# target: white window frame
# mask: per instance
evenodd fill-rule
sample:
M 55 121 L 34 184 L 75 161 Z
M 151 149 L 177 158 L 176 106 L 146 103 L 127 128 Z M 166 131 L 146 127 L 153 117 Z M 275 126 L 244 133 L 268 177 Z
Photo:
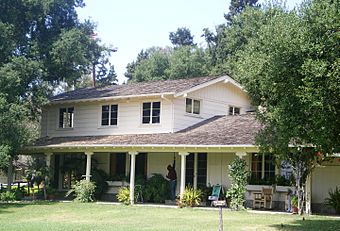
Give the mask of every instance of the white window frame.
M 73 129 L 74 127 L 75 108 L 74 106 L 62 106 L 64 107 L 59 107 L 57 113 L 58 116 L 56 117 L 58 118 L 57 121 L 57 129 L 64 130 Z M 66 109 L 66 113 L 67 112 L 72 108 L 73 108 L 73 111 L 71 121 L 70 121 L 67 118 L 66 121 L 67 123 L 65 124 L 69 125 L 69 122 L 71 122 L 71 125 L 73 126 L 65 126 L 64 122 L 61 128 L 60 125 L 60 110 L 62 109 Z M 64 117 L 63 116 L 63 121 L 64 121 Z
M 140 115 L 141 121 L 140 120 L 141 124 L 142 125 L 160 125 L 161 123 L 161 119 L 162 103 L 159 99 L 159 101 L 157 100 L 153 100 L 155 101 L 143 101 L 141 104 L 141 117 Z M 152 123 L 153 104 L 154 103 L 160 103 L 159 121 L 158 123 Z M 143 123 L 143 113 L 144 109 L 143 107 L 144 103 L 149 103 L 151 104 L 150 109 L 150 119 L 149 123 Z
M 192 115 L 197 116 L 201 115 L 202 107 L 202 100 L 195 98 L 186 97 L 185 100 L 185 113 L 189 115 Z M 197 101 L 199 102 L 199 111 L 198 115 L 197 113 L 194 113 L 194 102 Z M 191 109 L 189 113 L 187 110 L 187 99 L 190 100 L 192 100 Z
M 100 106 L 100 117 L 99 126 L 102 127 L 117 127 L 119 122 L 119 104 L 117 103 L 113 103 L 109 104 L 104 104 Z M 107 125 L 102 125 L 102 121 L 103 117 L 102 119 L 103 111 L 103 106 L 109 106 L 109 118 L 108 116 L 109 124 Z M 117 124 L 113 124 L 112 126 L 111 122 L 111 116 L 112 118 L 111 111 L 111 107 L 114 105 L 118 106 L 117 107 Z
M 241 107 L 237 106 L 235 106 L 229 105 L 228 109 L 228 113 L 227 111 L 228 115 L 240 115 L 241 113 Z M 239 109 L 239 113 L 237 114 L 235 114 L 235 108 L 238 108 Z M 233 109 L 232 112 L 232 114 L 230 114 L 230 109 L 232 108 Z

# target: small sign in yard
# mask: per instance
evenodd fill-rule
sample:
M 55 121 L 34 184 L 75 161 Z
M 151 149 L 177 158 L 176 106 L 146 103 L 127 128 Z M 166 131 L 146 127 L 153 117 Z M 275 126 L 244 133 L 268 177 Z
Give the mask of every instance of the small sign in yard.
M 219 229 L 217 230 L 222 231 L 223 231 L 223 222 L 222 211 L 222 207 L 225 207 L 226 205 L 226 201 L 224 200 L 220 201 L 216 200 L 218 201 L 213 201 L 213 206 L 218 207 L 219 207 Z

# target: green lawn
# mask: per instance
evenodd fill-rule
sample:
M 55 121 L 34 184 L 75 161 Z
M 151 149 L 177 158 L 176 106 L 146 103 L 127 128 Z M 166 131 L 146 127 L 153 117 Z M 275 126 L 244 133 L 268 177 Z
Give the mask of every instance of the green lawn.
M 185 208 L 181 209 L 167 208 L 143 207 L 118 205 L 109 205 L 90 203 L 86 204 L 76 203 L 50 203 L 41 202 L 37 203 L 28 203 L 0 204 L 0 230 L 16 230 L 35 231 L 42 230 L 46 231 L 61 230 L 152 230 L 218 230 L 218 211 L 214 210 L 206 210 Z M 340 219 L 324 216 L 314 216 L 306 217 L 304 222 L 300 216 L 285 214 L 274 215 L 268 214 L 259 214 L 245 211 L 237 212 L 224 210 L 223 214 L 224 230 L 333 230 L 340 230 Z

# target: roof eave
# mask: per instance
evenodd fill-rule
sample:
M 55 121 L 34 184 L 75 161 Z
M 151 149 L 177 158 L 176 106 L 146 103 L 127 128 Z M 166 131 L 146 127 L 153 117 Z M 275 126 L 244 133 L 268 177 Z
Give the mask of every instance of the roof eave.
M 166 96 L 176 95 L 175 94 L 174 92 L 165 92 L 163 93 L 155 93 L 149 94 L 131 95 L 117 96 L 105 97 L 93 98 L 85 99 L 67 100 L 61 100 L 51 101 L 46 104 L 46 106 L 51 105 L 63 104 L 76 103 L 88 102 L 105 101 L 115 100 L 124 99 L 136 98 L 151 97 L 155 97 L 159 96 L 159 97 L 163 98 Z
M 178 152 L 182 151 L 189 152 L 226 152 L 224 153 L 233 152 L 257 152 L 260 148 L 257 146 L 252 144 L 218 145 L 190 145 L 180 144 L 176 145 L 168 144 L 148 144 L 140 145 L 142 144 L 127 145 L 101 144 L 83 145 L 75 144 L 73 145 L 57 145 L 35 146 L 30 146 L 25 148 L 20 152 L 23 154 L 30 154 L 40 152 L 79 152 L 89 151 L 98 152 L 126 151 L 151 152 Z

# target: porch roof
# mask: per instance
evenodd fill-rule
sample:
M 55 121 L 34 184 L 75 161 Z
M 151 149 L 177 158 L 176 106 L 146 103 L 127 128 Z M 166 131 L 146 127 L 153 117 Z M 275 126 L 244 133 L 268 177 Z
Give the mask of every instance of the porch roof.
M 199 147 L 212 146 L 232 146 L 236 147 L 247 146 L 255 146 L 255 136 L 261 127 L 260 123 L 256 121 L 254 114 L 247 114 L 245 115 L 221 116 L 216 116 L 190 127 L 175 133 L 141 134 L 116 135 L 98 136 L 57 137 L 50 138 L 46 137 L 39 139 L 32 148 L 47 147 L 63 147 L 110 146 L 165 146 L 195 146 Z

